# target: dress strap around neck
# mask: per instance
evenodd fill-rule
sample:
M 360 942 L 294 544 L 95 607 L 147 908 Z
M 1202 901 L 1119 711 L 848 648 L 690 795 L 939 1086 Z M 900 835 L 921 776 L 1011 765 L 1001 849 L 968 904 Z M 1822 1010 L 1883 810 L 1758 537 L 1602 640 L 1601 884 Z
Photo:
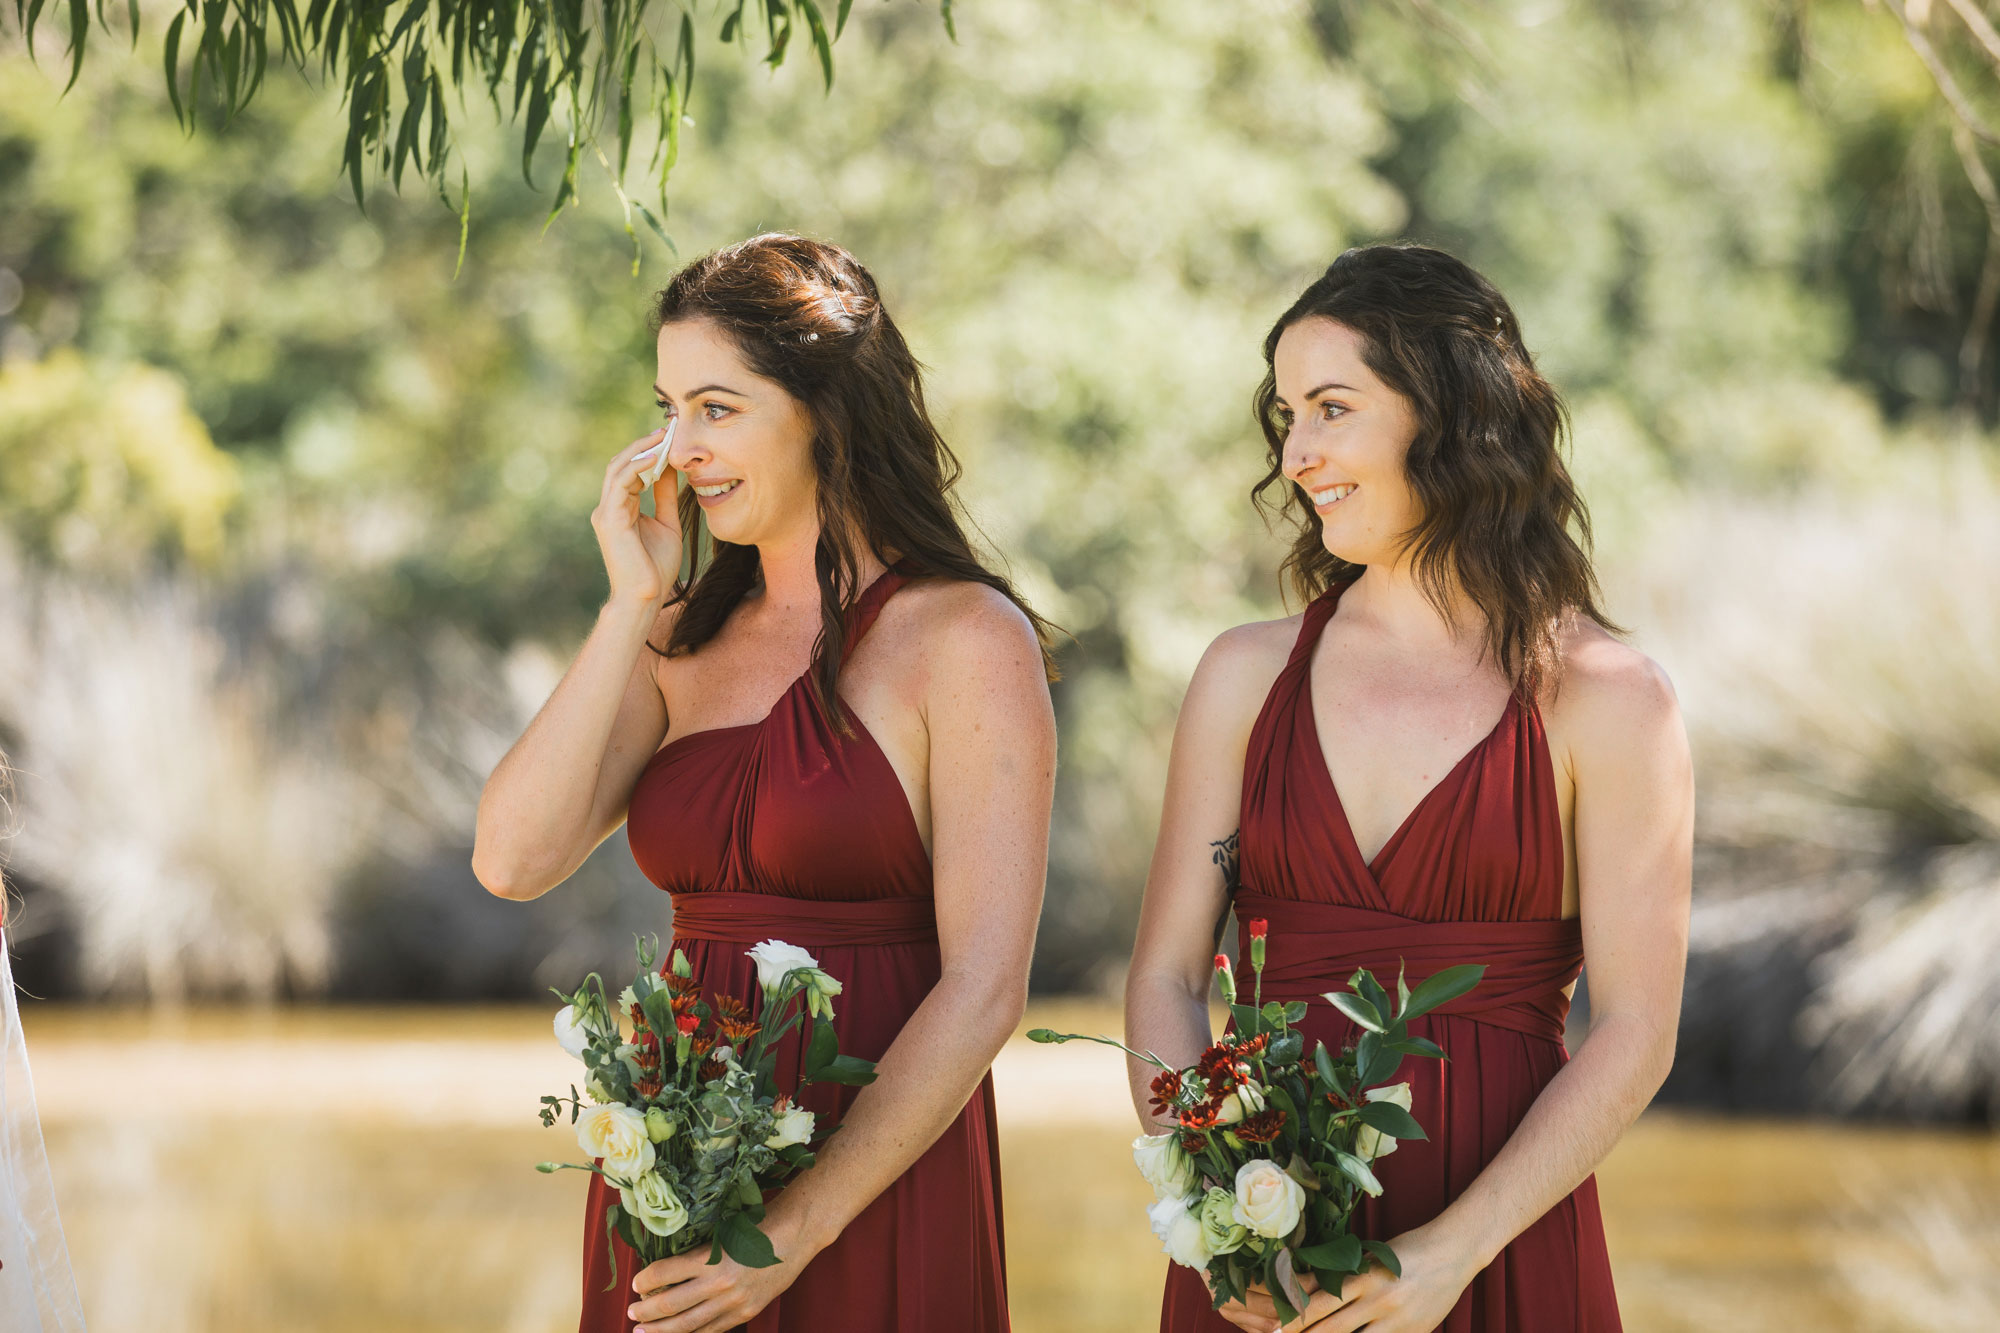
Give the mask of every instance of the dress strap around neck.
M 872 626 L 889 597 L 913 577 L 913 572 L 900 559 L 896 564 L 889 566 L 865 588 L 848 613 L 845 645 L 842 660 L 851 655 L 854 649 Z
M 1308 660 L 1327 622 L 1331 617 L 1344 591 L 1354 580 L 1350 578 L 1337 581 L 1305 607 L 1299 632 L 1290 656 L 1289 665 L 1295 666 L 1304 660 Z

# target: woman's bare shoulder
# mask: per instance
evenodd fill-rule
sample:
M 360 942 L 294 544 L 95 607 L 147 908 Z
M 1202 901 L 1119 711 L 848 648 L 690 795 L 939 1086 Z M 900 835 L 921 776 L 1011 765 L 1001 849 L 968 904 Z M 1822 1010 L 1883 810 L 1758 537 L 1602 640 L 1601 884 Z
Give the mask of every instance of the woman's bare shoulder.
M 1555 689 L 1546 696 L 1542 707 L 1546 718 L 1564 735 L 1573 753 L 1580 754 L 1653 741 L 1685 744 L 1679 702 L 1670 677 L 1657 661 L 1594 622 L 1582 619 L 1565 631 L 1562 646 L 1562 666 Z

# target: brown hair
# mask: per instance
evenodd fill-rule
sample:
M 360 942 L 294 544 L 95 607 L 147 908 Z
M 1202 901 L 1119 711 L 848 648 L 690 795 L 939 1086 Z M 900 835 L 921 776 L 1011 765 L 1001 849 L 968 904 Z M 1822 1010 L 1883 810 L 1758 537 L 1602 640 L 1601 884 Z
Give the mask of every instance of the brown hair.
M 1616 632 L 1599 608 L 1587 509 L 1561 457 L 1569 419 L 1559 394 L 1535 368 L 1509 304 L 1490 282 L 1461 261 L 1435 248 L 1403 244 L 1349 248 L 1280 317 L 1263 342 L 1268 372 L 1255 394 L 1254 409 L 1270 450 L 1270 470 L 1251 492 L 1256 503 L 1270 508 L 1265 490 L 1280 481 L 1287 424 L 1277 404 L 1274 356 L 1283 331 L 1306 318 L 1328 318 L 1360 334 L 1364 362 L 1380 379 L 1410 402 L 1419 422 L 1404 468 L 1423 515 L 1406 535 L 1416 581 L 1440 612 L 1446 612 L 1454 583 L 1484 613 L 1488 625 L 1486 651 L 1520 691 L 1530 694 L 1560 671 L 1560 633 L 1566 618 L 1579 613 Z M 1300 530 L 1280 572 L 1308 602 L 1364 569 L 1330 553 L 1323 544 L 1321 519 L 1295 486 L 1285 483 L 1285 499 L 1276 507 L 1294 515 Z
M 836 245 L 775 233 L 751 238 L 690 262 L 655 298 L 653 329 L 678 321 L 709 320 L 730 335 L 754 372 L 781 385 L 801 404 L 810 420 L 820 526 L 816 557 L 822 621 L 808 678 L 808 689 L 844 735 L 851 730 L 838 701 L 837 685 L 848 604 L 858 592 L 860 554 L 894 552 L 913 574 L 981 583 L 1003 594 L 1026 614 L 1037 634 L 1050 680 L 1057 675 L 1048 646 L 1052 630 L 1000 574 L 987 569 L 972 549 L 950 490 L 960 475 L 959 463 L 927 415 L 919 365 L 880 300 L 875 280 L 853 256 Z M 757 548 L 712 538 L 691 489 L 678 495 L 678 518 L 690 556 L 665 605 L 685 604 L 662 655 L 686 655 L 710 640 L 762 577 Z

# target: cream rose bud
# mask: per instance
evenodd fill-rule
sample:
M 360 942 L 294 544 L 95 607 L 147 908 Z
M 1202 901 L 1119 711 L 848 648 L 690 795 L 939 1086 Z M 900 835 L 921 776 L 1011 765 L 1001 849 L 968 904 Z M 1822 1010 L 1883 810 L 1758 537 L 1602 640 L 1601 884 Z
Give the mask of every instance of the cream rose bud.
M 652 1107 L 647 1109 L 644 1115 L 646 1129 L 649 1140 L 656 1144 L 664 1142 L 672 1138 L 676 1130 L 676 1126 L 664 1110 L 658 1107 Z
M 1212 1255 L 1229 1254 L 1240 1248 L 1247 1238 L 1248 1229 L 1234 1219 L 1235 1196 L 1229 1191 L 1219 1187 L 1209 1187 L 1199 1205 L 1197 1214 L 1203 1233 L 1204 1244 Z
M 1185 1200 L 1195 1192 L 1195 1165 L 1181 1146 L 1176 1134 L 1142 1135 L 1133 1140 L 1132 1147 L 1134 1161 L 1142 1175 L 1153 1188 L 1159 1200 Z
M 1304 1191 L 1300 1184 L 1272 1161 L 1260 1159 L 1247 1162 L 1236 1173 L 1233 1219 L 1261 1237 L 1278 1238 L 1286 1236 L 1296 1227 L 1304 1204 Z
M 1394 1152 L 1399 1144 L 1395 1138 L 1382 1134 L 1370 1126 L 1362 1125 L 1357 1135 L 1355 1153 L 1365 1161 L 1371 1161 Z M 1412 1107 L 1411 1083 L 1404 1082 L 1368 1090 L 1363 1094 L 1366 1101 L 1392 1103 L 1407 1111 Z
M 774 1117 L 774 1131 L 765 1141 L 765 1146 L 775 1149 L 809 1142 L 814 1132 L 815 1118 L 813 1111 L 800 1106 L 794 1105 Z
M 594 1158 L 601 1158 L 604 1171 L 615 1178 L 630 1181 L 650 1170 L 655 1163 L 655 1151 L 648 1135 L 645 1116 L 636 1109 L 622 1104 L 587 1107 L 575 1122 L 578 1139 L 584 1152 Z
M 576 1006 L 566 1005 L 556 1013 L 553 1026 L 555 1038 L 563 1049 L 575 1058 L 582 1059 L 590 1039 L 589 1031 L 580 1023 Z
M 1267 1106 L 1267 1100 L 1261 1088 L 1253 1082 L 1246 1081 L 1223 1099 L 1218 1108 L 1218 1123 L 1226 1125 L 1240 1122 L 1247 1115 L 1262 1111 Z
M 1153 1233 L 1161 1240 L 1163 1250 L 1173 1261 L 1198 1270 L 1203 1269 L 1213 1256 L 1206 1246 L 1203 1225 L 1183 1199 L 1161 1199 L 1147 1210 Z
M 747 954 L 756 965 L 760 988 L 767 993 L 773 992 L 788 973 L 799 968 L 817 969 L 817 961 L 807 950 L 776 940 L 767 940 L 753 947 Z
M 684 1205 L 664 1179 L 654 1172 L 646 1172 L 629 1186 L 621 1186 L 619 1191 L 624 1208 L 648 1231 L 657 1236 L 669 1238 L 687 1225 L 689 1215 Z

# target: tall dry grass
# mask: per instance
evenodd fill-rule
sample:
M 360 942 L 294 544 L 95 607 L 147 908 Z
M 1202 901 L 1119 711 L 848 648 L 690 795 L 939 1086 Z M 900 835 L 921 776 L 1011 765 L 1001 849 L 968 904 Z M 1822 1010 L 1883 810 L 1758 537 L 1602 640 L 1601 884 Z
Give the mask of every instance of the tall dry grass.
M 0 570 L 10 652 L 0 684 L 0 713 L 14 733 L 21 808 L 14 858 L 17 871 L 51 887 L 77 938 L 81 983 L 90 994 L 184 999 L 194 995 L 239 994 L 262 999 L 323 988 L 331 968 L 330 911 L 341 880 L 376 823 L 375 802 L 363 783 L 331 756 L 289 734 L 272 704 L 270 679 L 232 651 L 214 607 L 190 581 L 165 578 L 122 590 L 29 570 L 10 558 Z
M 1907 455 L 1873 485 L 1809 487 L 1778 496 L 1684 495 L 1653 517 L 1648 538 L 1609 578 L 1615 609 L 1676 680 L 1697 756 L 1699 868 L 1680 1079 L 1701 1098 L 1984 1119 L 2000 1108 L 2000 864 L 2000 483 L 1989 460 L 1971 446 Z

